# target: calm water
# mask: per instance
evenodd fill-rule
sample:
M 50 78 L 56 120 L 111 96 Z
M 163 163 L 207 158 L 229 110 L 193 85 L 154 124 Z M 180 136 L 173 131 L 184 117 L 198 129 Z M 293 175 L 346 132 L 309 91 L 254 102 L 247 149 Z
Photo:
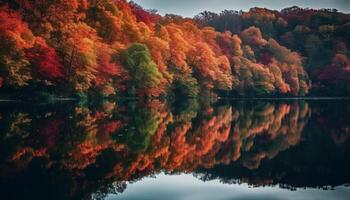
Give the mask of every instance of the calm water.
M 2 199 L 61 199 L 156 200 L 202 200 L 211 199 L 228 200 L 237 199 L 241 200 L 260 199 L 272 200 L 291 199 L 344 200 L 350 197 L 350 102 L 346 100 L 254 100 L 219 102 L 213 105 L 202 104 L 189 100 L 185 102 L 166 103 L 161 101 L 139 102 L 128 101 L 117 104 L 106 102 L 93 106 L 79 103 L 65 102 L 48 105 L 34 105 L 26 103 L 0 102 L 0 193 Z

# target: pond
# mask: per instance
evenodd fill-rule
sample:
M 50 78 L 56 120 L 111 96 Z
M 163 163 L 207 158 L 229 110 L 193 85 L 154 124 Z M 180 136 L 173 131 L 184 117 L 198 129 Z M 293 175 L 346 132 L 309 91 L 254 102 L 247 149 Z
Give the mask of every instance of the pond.
M 3 199 L 99 199 L 162 200 L 251 199 L 327 199 L 344 200 L 350 197 L 350 101 L 346 99 L 248 99 L 219 101 L 214 103 L 200 103 L 192 99 L 175 102 L 167 102 L 156 100 L 138 102 L 127 100 L 116 103 L 108 101 L 94 105 L 68 101 L 57 102 L 52 104 L 35 104 L 20 102 L 0 102 L 0 192 Z

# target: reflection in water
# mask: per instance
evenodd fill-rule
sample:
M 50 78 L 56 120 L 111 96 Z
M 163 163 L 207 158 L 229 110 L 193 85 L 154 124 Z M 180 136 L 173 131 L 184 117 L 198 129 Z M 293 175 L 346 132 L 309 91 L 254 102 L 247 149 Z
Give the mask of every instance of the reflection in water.
M 68 104 L 52 106 L 33 106 L 3 105 L 0 110 L 0 192 L 10 198 L 61 199 L 102 198 L 109 193 L 121 193 L 127 188 L 127 182 L 137 182 L 146 176 L 155 175 L 163 172 L 167 174 L 191 173 L 203 181 L 218 179 L 226 183 L 239 183 L 244 182 L 257 186 L 278 184 L 282 187 L 317 187 L 341 185 L 350 181 L 348 156 L 350 144 L 348 138 L 350 134 L 349 109 L 348 102 L 322 103 L 299 101 L 280 102 L 243 101 L 211 106 L 199 105 L 194 99 L 171 105 L 161 101 L 139 102 L 126 102 L 119 105 L 107 102 L 103 105 L 91 107 Z
M 129 184 L 127 189 L 121 194 L 116 195 L 112 194 L 108 195 L 106 199 L 109 200 L 161 200 L 218 200 L 296 200 L 294 199 L 303 200 L 349 200 L 350 190 L 344 186 L 340 186 L 333 190 L 322 190 L 315 188 L 293 190 L 289 190 L 275 186 L 255 187 L 249 187 L 246 183 L 238 184 L 222 184 L 220 180 L 202 181 L 189 174 L 173 175 L 165 175 L 161 173 L 153 177 L 147 177 L 142 180 L 135 183 Z

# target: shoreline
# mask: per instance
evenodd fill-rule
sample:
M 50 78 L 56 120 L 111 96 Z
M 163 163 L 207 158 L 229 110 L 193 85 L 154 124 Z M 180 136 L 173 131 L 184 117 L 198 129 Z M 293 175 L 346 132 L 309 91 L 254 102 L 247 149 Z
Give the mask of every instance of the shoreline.
M 338 96 L 334 97 L 328 96 L 330 97 L 324 97 L 316 96 L 314 97 L 217 97 L 218 101 L 225 100 L 229 100 L 227 101 L 234 100 L 248 100 L 246 101 L 253 100 L 307 100 L 315 101 L 336 100 L 350 100 L 350 97 L 344 97 Z M 24 99 L 0 99 L 0 103 L 13 102 L 46 102 L 44 101 L 28 100 Z M 54 98 L 49 101 L 51 102 L 72 101 L 79 101 L 79 98 L 65 97 L 61 97 L 63 98 Z M 139 100 L 139 98 L 125 97 L 119 97 L 116 99 L 123 100 Z M 161 99 L 166 100 L 163 98 L 150 98 L 153 99 Z M 191 99 L 186 97 L 185 97 L 181 99 Z

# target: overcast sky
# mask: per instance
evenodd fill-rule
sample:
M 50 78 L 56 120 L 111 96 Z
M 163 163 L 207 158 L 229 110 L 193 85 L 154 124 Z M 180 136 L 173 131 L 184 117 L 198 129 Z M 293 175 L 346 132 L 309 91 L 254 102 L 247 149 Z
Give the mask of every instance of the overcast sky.
M 158 10 L 160 14 L 165 15 L 163 14 L 169 13 L 176 14 L 188 17 L 192 17 L 202 11 L 206 10 L 215 12 L 219 12 L 226 9 L 231 10 L 247 10 L 252 7 L 264 7 L 272 9 L 279 10 L 296 5 L 303 8 L 307 7 L 312 8 L 335 8 L 342 12 L 350 13 L 350 0 L 133 0 L 142 6 L 147 9 L 154 9 Z

